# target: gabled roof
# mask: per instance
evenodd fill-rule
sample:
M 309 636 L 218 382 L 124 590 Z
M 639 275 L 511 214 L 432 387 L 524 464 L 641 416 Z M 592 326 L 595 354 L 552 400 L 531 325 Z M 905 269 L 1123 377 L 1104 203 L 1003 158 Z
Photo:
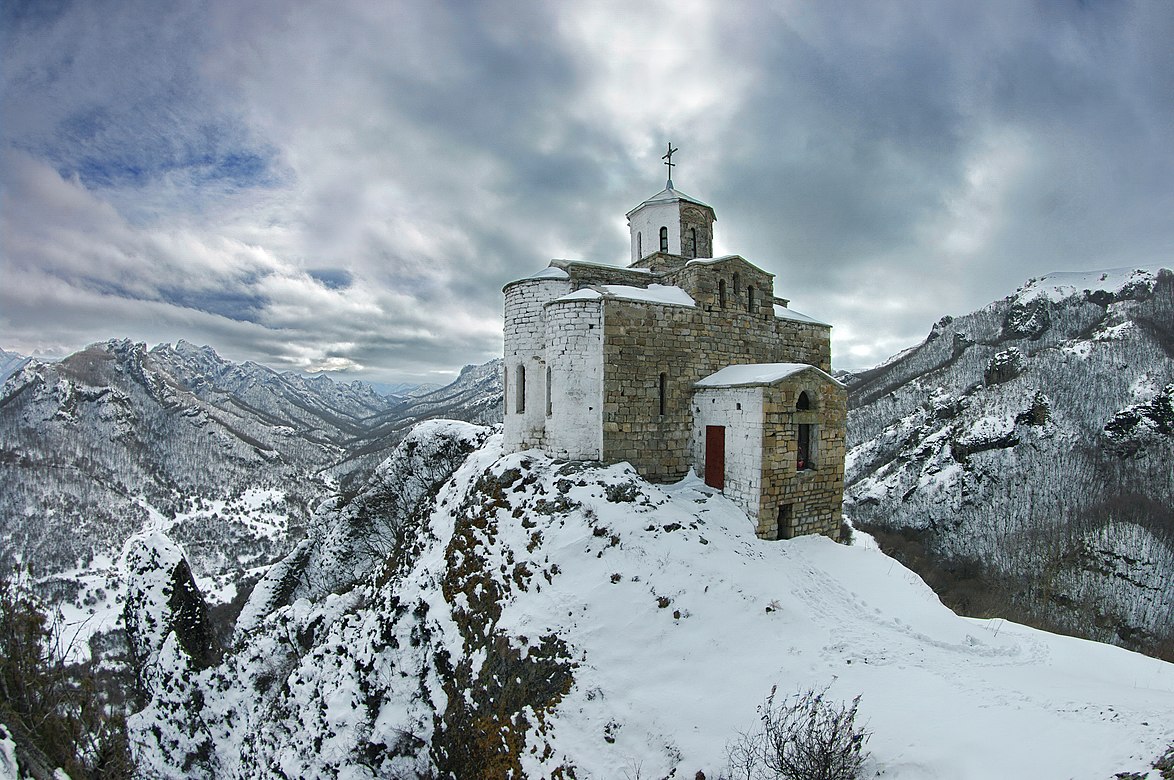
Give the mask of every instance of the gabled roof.
M 839 381 L 815 366 L 801 363 L 765 363 L 759 364 L 730 365 L 699 380 L 694 386 L 700 388 L 720 388 L 771 385 L 805 371 L 813 371 L 828 381 L 840 385 Z
M 732 262 L 742 264 L 756 272 L 774 279 L 774 275 L 755 265 L 739 255 L 733 255 L 725 255 L 714 258 L 694 258 L 690 259 L 685 262 L 685 267 L 708 266 L 714 266 Z
M 647 199 L 636 207 L 629 211 L 625 216 L 628 217 L 645 206 L 673 202 L 684 201 L 708 208 L 712 211 L 712 207 L 705 203 L 681 192 L 670 186 L 660 192 Z

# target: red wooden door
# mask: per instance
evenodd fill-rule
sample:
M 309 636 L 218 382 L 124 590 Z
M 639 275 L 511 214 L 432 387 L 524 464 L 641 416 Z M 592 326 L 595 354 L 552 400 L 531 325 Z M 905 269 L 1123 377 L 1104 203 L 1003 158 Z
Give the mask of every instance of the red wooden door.
M 725 426 L 706 426 L 705 470 L 704 483 L 719 490 L 724 489 L 725 451 Z

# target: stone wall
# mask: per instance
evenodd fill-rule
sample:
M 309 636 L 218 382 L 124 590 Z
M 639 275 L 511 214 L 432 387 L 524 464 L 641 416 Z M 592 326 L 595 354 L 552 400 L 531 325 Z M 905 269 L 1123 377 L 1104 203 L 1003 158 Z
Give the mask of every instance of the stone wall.
M 712 225 L 715 218 L 713 210 L 709 208 L 686 202 L 682 202 L 680 208 L 680 234 L 679 243 L 682 255 L 688 258 L 712 258 Z M 694 235 L 696 236 L 696 245 L 692 244 Z
M 830 326 L 775 318 L 774 328 L 780 354 L 801 356 L 793 361 L 789 360 L 779 362 L 800 362 L 817 367 L 830 374 L 831 370 Z
M 734 388 L 709 388 L 698 390 L 693 397 L 693 413 L 692 458 L 695 471 L 704 476 L 706 463 L 706 426 L 723 426 L 725 430 L 725 464 L 723 493 L 740 507 L 753 519 L 758 518 L 761 493 L 763 426 L 763 387 L 738 387 Z
M 614 284 L 644 287 L 657 281 L 649 271 L 580 261 L 552 260 L 551 265 L 567 272 L 574 290 L 591 285 Z
M 504 331 L 504 366 L 505 376 L 503 445 L 507 452 L 541 446 L 544 438 L 545 416 L 545 361 L 546 341 L 545 304 L 572 291 L 571 280 L 551 279 L 525 279 L 505 286 Z M 520 385 L 518 378 L 519 366 L 525 370 L 525 396 L 524 413 L 517 413 Z
M 546 306 L 546 323 L 549 335 L 546 353 L 546 364 L 550 374 L 550 401 L 546 423 L 546 450 L 555 457 L 583 460 L 601 460 L 603 453 L 603 312 L 602 299 L 580 301 L 559 301 Z
M 604 303 L 604 334 L 603 355 L 605 368 L 603 429 L 605 462 L 628 461 L 645 477 L 655 480 L 678 479 L 688 471 L 690 464 L 691 405 L 692 386 L 697 377 L 696 359 L 706 346 L 696 323 L 697 308 L 608 299 Z M 664 415 L 660 413 L 660 376 L 663 372 L 666 378 Z
M 774 314 L 775 299 L 772 276 L 756 268 L 741 257 L 732 256 L 704 263 L 694 262 L 679 270 L 665 275 L 664 283 L 676 284 L 690 294 L 704 313 L 703 321 L 707 327 L 723 330 L 733 328 L 744 332 L 770 350 L 770 356 L 742 362 L 798 362 L 816 366 L 827 372 L 831 371 L 830 325 L 778 318 Z M 748 307 L 749 289 L 754 286 L 756 303 L 753 312 Z M 720 281 L 726 282 L 726 306 L 721 306 Z
M 679 286 L 692 296 L 701 308 L 708 312 L 727 315 L 744 314 L 753 319 L 764 321 L 773 320 L 773 276 L 759 269 L 736 255 L 709 261 L 696 261 L 688 263 L 682 268 L 665 275 L 665 283 Z M 751 287 L 755 292 L 755 305 L 752 311 L 748 305 L 748 292 Z M 725 282 L 726 293 L 724 307 L 720 291 L 721 281 Z
M 838 383 L 809 371 L 767 388 L 764 395 L 763 472 L 758 531 L 759 536 L 770 539 L 785 538 L 807 534 L 823 534 L 838 540 L 842 511 L 847 403 L 846 391 Z M 797 468 L 798 426 L 805 423 L 813 425 L 814 467 L 802 471 Z M 803 390 L 807 392 L 812 408 L 807 411 L 796 410 L 796 401 Z M 790 527 L 779 529 L 780 507 L 789 507 Z
M 687 259 L 681 256 L 658 252 L 647 255 L 640 260 L 631 264 L 630 268 L 647 270 L 659 274 L 679 269 L 685 266 Z M 657 279 L 657 283 L 667 283 L 662 279 Z
M 692 412 L 690 402 L 695 382 L 729 365 L 755 363 L 792 362 L 812 364 L 827 370 L 830 366 L 829 328 L 775 319 L 772 309 L 754 314 L 729 307 L 715 310 L 608 299 L 604 304 L 604 460 L 631 462 L 647 479 L 672 480 L 684 477 L 691 465 Z M 659 374 L 667 374 L 666 414 L 659 415 Z

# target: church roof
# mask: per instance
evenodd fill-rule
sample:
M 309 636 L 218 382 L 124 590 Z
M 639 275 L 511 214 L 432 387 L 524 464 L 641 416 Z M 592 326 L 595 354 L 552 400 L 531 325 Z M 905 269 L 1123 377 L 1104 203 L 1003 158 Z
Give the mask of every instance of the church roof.
M 570 275 L 563 269 L 553 265 L 551 265 L 525 278 L 532 279 L 569 279 Z
M 773 308 L 775 317 L 779 319 L 789 320 L 797 322 L 808 323 L 827 327 L 831 327 L 830 324 L 820 321 L 784 306 L 774 303 Z
M 804 371 L 811 370 L 832 382 L 839 384 L 839 382 L 822 370 L 812 365 L 800 363 L 765 363 L 761 364 L 730 365 L 701 379 L 694 386 L 700 388 L 725 388 L 729 387 L 770 385 Z
M 673 188 L 670 181 L 670 186 L 668 186 L 660 192 L 647 199 L 636 207 L 629 211 L 625 216 L 629 217 L 635 212 L 648 205 L 684 201 L 708 208 L 712 209 L 712 207 L 705 203 Z
M 686 292 L 678 287 L 658 284 L 651 284 L 646 287 L 607 284 L 586 287 L 556 299 L 555 302 L 589 300 L 604 298 L 613 298 L 657 304 L 693 307 L 697 304 Z

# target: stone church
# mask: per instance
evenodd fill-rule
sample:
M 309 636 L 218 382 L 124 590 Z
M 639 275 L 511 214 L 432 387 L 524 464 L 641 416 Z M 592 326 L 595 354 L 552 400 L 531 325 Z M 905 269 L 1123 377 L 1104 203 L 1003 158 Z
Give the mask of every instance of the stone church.
M 553 260 L 547 268 L 504 286 L 505 446 L 507 453 L 536 447 L 557 458 L 631 463 L 643 477 L 655 481 L 676 481 L 693 471 L 737 503 L 757 522 L 757 535 L 774 540 L 812 533 L 839 537 L 844 475 L 846 392 L 830 374 L 830 326 L 790 309 L 788 300 L 775 296 L 774 277 L 737 255 L 712 258 L 714 208 L 675 189 L 670 176 L 666 188 L 627 213 L 631 236 L 631 263 L 626 267 L 581 261 Z

